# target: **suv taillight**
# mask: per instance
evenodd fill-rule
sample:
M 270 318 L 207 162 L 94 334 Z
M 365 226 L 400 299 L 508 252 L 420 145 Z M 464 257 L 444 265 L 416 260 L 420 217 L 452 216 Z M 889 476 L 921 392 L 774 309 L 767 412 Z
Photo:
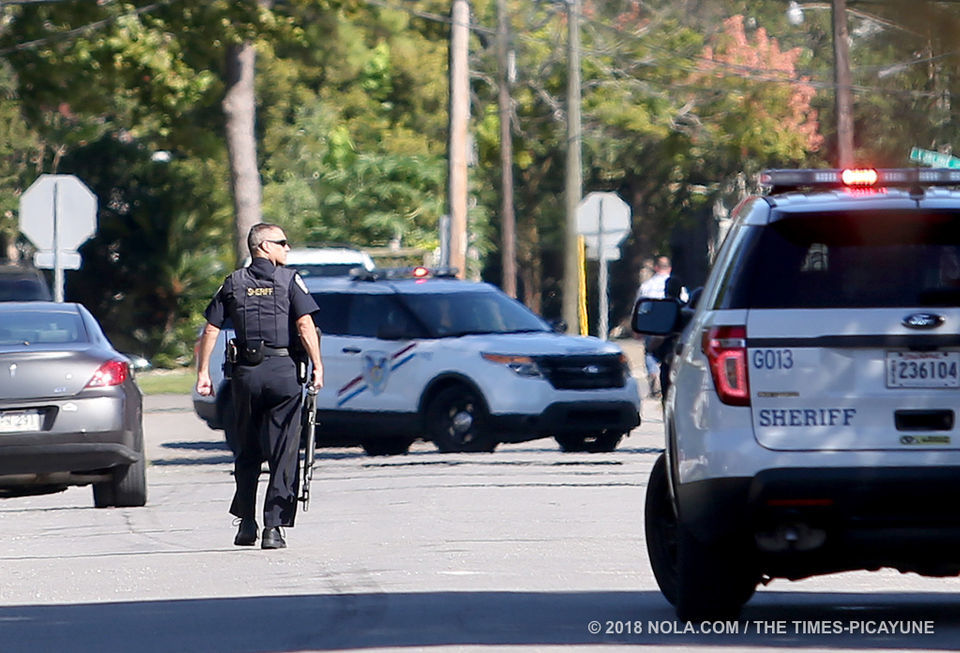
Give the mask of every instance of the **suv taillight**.
M 746 406 L 750 404 L 750 394 L 747 367 L 746 330 L 745 326 L 715 326 L 703 331 L 702 348 L 708 359 L 714 383 L 720 400 L 728 405 Z
M 129 368 L 126 362 L 118 360 L 112 360 L 106 362 L 100 366 L 86 386 L 87 387 L 104 387 L 120 385 L 129 377 Z

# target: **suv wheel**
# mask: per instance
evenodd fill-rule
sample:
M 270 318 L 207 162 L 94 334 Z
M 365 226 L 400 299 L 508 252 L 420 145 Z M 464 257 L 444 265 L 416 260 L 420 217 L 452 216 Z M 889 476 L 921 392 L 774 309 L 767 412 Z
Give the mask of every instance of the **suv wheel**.
M 669 491 L 665 455 L 661 454 L 656 461 L 650 475 L 646 493 L 644 519 L 646 546 L 648 555 L 655 578 L 662 593 L 673 606 L 677 604 L 677 525 L 677 517 Z
M 654 465 L 648 485 L 645 506 L 645 533 L 648 555 L 659 587 L 665 598 L 675 606 L 678 618 L 685 621 L 737 618 L 742 607 L 754 593 L 759 578 L 747 563 L 744 554 L 731 545 L 705 546 L 691 534 L 678 519 L 669 492 L 666 459 L 662 453 Z
M 680 521 L 677 528 L 678 551 L 676 613 L 679 619 L 686 621 L 696 621 L 708 619 L 737 619 L 742 607 L 753 595 L 759 578 L 750 571 L 742 554 L 726 543 L 707 545 L 697 540 Z
M 413 442 L 413 438 L 395 437 L 387 438 L 370 438 L 361 440 L 361 445 L 368 456 L 380 456 L 399 455 L 406 454 Z
M 492 452 L 498 443 L 484 430 L 486 413 L 482 400 L 477 392 L 464 386 L 452 386 L 440 391 L 430 402 L 426 413 L 428 430 L 431 438 L 439 450 L 446 453 L 461 452 Z
M 563 452 L 582 452 L 597 453 L 614 451 L 624 436 L 622 433 L 605 433 L 597 435 L 565 435 L 555 436 L 555 439 Z

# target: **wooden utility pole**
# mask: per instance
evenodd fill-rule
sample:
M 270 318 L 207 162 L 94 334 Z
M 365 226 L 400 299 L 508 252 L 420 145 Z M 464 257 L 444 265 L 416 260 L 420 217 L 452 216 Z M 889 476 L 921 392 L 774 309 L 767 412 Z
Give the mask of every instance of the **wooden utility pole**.
M 838 166 L 842 168 L 855 166 L 852 85 L 849 55 L 849 33 L 847 23 L 846 0 L 832 0 L 832 13 L 835 75 L 835 105 L 836 113 Z
M 509 68 L 508 51 L 509 32 L 506 0 L 497 0 L 498 21 L 497 44 L 497 55 L 499 72 L 498 99 L 500 126 L 501 199 L 502 281 L 502 290 L 511 297 L 517 298 L 516 232 L 515 221 L 512 164 L 513 154 L 511 124 L 511 96 L 510 92 L 511 76 Z
M 449 254 L 450 265 L 458 269 L 458 276 L 463 278 L 466 271 L 467 229 L 467 143 L 469 112 L 469 85 L 468 52 L 470 10 L 468 0 L 453 0 L 451 18 L 449 134 L 448 153 L 448 204 L 450 219 Z
M 579 265 L 576 212 L 582 195 L 581 142 L 581 111 L 580 34 L 579 30 L 580 0 L 567 0 L 568 20 L 568 74 L 567 97 L 567 145 L 565 179 L 565 197 L 566 227 L 564 242 L 564 270 L 562 304 L 562 315 L 569 333 L 579 333 L 578 295 L 579 281 Z

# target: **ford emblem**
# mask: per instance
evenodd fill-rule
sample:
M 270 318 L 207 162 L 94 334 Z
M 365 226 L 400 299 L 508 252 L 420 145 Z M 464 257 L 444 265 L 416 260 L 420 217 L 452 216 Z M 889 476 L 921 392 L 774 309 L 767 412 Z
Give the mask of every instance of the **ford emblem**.
M 931 329 L 937 327 L 944 323 L 944 318 L 940 315 L 929 313 L 917 313 L 906 316 L 901 323 L 908 328 L 917 329 Z
M 583 368 L 583 371 L 587 374 L 598 374 L 600 371 L 599 367 L 595 365 L 588 365 Z

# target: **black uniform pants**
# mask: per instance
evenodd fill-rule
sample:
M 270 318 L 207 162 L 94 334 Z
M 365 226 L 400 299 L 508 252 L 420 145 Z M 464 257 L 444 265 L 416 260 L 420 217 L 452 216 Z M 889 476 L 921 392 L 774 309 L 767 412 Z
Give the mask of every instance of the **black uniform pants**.
M 265 527 L 294 526 L 299 488 L 299 450 L 301 415 L 301 389 L 298 383 L 294 361 L 288 357 L 266 357 L 258 366 L 236 365 L 233 374 L 232 388 L 237 428 L 238 450 L 235 462 L 235 477 L 236 489 L 230 510 L 231 514 L 243 518 L 255 518 L 257 490 L 262 461 L 267 460 L 269 468 L 269 482 L 264 500 L 263 519 Z

